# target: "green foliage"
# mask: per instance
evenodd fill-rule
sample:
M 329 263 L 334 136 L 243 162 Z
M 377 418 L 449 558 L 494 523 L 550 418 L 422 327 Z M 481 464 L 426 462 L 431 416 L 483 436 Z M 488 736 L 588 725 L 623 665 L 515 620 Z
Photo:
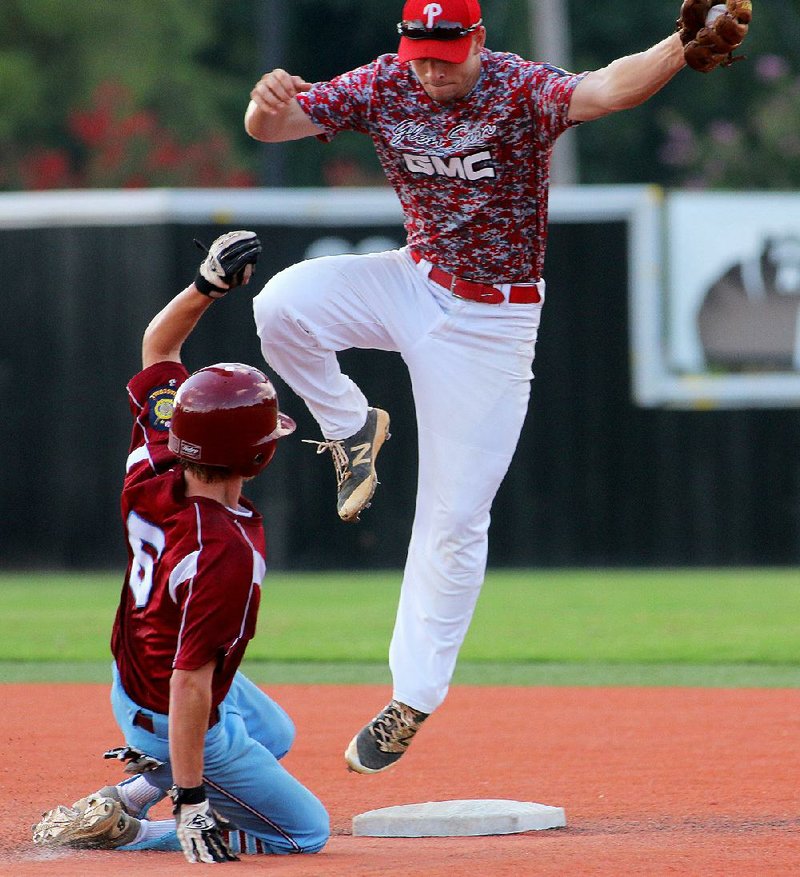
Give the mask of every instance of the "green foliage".
M 791 0 L 778 0 L 770 4 L 756 4 L 754 21 L 743 50 L 748 59 L 707 75 L 683 70 L 663 90 L 640 107 L 580 126 L 565 136 L 577 138 L 581 183 L 655 183 L 664 186 L 707 186 L 731 188 L 794 188 L 800 181 L 800 168 L 793 128 L 798 117 L 797 83 L 792 72 L 797 71 L 800 40 L 800 8 Z M 394 25 L 401 4 L 360 4 L 350 0 L 297 0 L 292 5 L 290 46 L 286 64 L 311 79 L 327 78 L 395 47 Z M 595 0 L 590 7 L 569 6 L 574 71 L 599 69 L 618 57 L 646 49 L 674 31 L 680 0 L 646 0 L 634 5 L 617 0 Z M 292 183 L 318 184 L 325 179 L 325 168 L 335 149 L 365 171 L 365 182 L 375 181 L 377 166 L 365 149 L 365 137 L 324 147 L 312 141 L 287 146 Z M 482 4 L 490 48 L 531 56 L 530 0 L 485 0 Z M 784 78 L 774 76 L 776 64 L 787 69 Z
M 668 137 L 661 151 L 662 160 L 673 167 L 684 185 L 700 188 L 794 189 L 800 184 L 800 136 L 797 123 L 800 118 L 800 77 L 791 74 L 788 59 L 775 55 L 760 55 L 754 65 L 755 75 L 761 86 L 760 93 L 751 96 L 743 112 L 715 118 L 702 125 L 693 125 L 690 120 L 676 112 L 664 112 L 661 117 Z
M 15 99 L 6 101 L 0 132 L 0 185 L 4 188 L 33 188 L 144 185 L 241 185 L 255 182 L 253 155 L 246 156 L 241 120 L 247 93 L 240 80 L 205 63 L 204 54 L 221 38 L 214 25 L 218 5 L 209 0 L 127 0 L 126 4 L 95 0 L 66 4 L 59 0 L 7 0 L 0 9 L 0 86 Z M 110 135 L 103 141 L 88 136 L 79 121 L 107 113 Z M 173 149 L 174 159 L 168 167 L 153 159 L 154 148 L 165 140 Z M 120 99 L 108 115 L 107 99 L 110 94 Z M 238 111 L 235 125 L 232 110 L 235 102 Z
M 38 75 L 36 60 L 29 54 L 19 49 L 2 49 L 0 53 L 0 93 L 9 96 L 13 96 L 13 100 L 8 100 L 4 112 L 0 116 L 0 144 L 18 135 L 21 129 L 36 126 L 40 109 L 44 103 L 45 81 Z
M 739 189 L 791 189 L 800 184 L 800 145 L 795 131 L 800 105 L 800 80 L 797 76 L 800 39 L 800 6 L 788 0 L 754 5 L 754 17 L 747 39 L 738 54 L 746 59 L 704 75 L 687 69 L 641 107 L 581 126 L 578 132 L 582 182 L 654 182 L 666 186 Z M 598 0 L 593 6 L 593 14 L 573 21 L 576 69 L 594 69 L 619 56 L 641 49 L 668 33 L 680 6 L 650 1 L 631 8 L 615 0 Z
M 128 0 L 124 3 L 102 0 L 6 0 L 0 7 L 0 86 L 7 97 L 0 125 L 0 188 L 44 188 L 56 186 L 254 185 L 263 166 L 286 167 L 272 176 L 287 184 L 371 184 L 384 182 L 367 137 L 339 137 L 328 147 L 311 140 L 277 146 L 252 143 L 243 131 L 242 116 L 253 84 L 264 70 L 269 38 L 285 30 L 285 48 L 271 47 L 271 59 L 311 80 L 326 79 L 395 49 L 401 1 L 370 4 L 348 0 L 264 0 Z M 794 0 L 759 4 L 743 51 L 748 60 L 706 75 L 685 70 L 643 106 L 584 125 L 565 136 L 577 138 L 582 183 L 655 183 L 665 186 L 795 188 L 800 180 L 800 148 L 794 128 L 800 107 L 797 48 L 800 43 L 800 9 Z M 651 45 L 672 32 L 680 0 L 647 0 L 632 6 L 619 0 L 595 0 L 590 9 L 570 6 L 573 70 L 591 70 Z M 483 0 L 489 47 L 531 57 L 530 0 Z M 86 138 L 79 119 L 101 112 L 103 96 L 113 88 L 125 97 L 113 118 L 119 137 L 101 144 Z

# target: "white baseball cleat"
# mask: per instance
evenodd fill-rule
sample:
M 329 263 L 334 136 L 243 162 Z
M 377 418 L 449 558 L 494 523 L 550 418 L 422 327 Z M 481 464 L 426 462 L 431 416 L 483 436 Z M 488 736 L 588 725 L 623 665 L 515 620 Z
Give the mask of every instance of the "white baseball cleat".
M 126 813 L 120 802 L 110 797 L 92 795 L 76 803 L 85 805 L 84 809 L 60 805 L 44 814 L 39 823 L 33 827 L 33 844 L 43 847 L 67 847 L 75 849 L 113 849 L 131 843 L 137 835 L 141 825 L 140 821 Z

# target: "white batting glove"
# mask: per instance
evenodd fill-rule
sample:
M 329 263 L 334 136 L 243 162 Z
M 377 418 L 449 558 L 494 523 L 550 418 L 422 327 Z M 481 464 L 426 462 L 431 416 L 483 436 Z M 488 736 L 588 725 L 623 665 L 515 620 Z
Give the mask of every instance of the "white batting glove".
M 204 786 L 185 788 L 173 786 L 169 793 L 173 801 L 173 813 L 176 819 L 177 835 L 188 863 L 217 863 L 240 860 L 230 850 L 221 832 L 218 824 L 206 798 Z
M 207 248 L 200 242 L 195 239 L 195 244 L 206 253 L 206 257 L 199 267 L 194 283 L 199 291 L 212 298 L 222 298 L 230 289 L 248 283 L 262 249 L 261 243 L 255 233 L 251 231 L 240 230 L 227 233 L 219 237 Z

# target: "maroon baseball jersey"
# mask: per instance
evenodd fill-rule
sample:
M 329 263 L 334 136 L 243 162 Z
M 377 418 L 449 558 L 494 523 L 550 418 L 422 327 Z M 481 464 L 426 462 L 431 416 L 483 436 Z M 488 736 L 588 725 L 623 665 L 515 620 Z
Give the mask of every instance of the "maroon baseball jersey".
M 320 138 L 327 141 L 346 128 L 370 135 L 387 177 L 402 203 L 409 245 L 427 259 L 461 276 L 485 282 L 532 282 L 541 276 L 545 254 L 550 156 L 555 139 L 574 123 L 567 118 L 572 91 L 585 74 L 571 74 L 549 65 L 527 61 L 513 54 L 482 51 L 480 78 L 468 96 L 449 104 L 438 104 L 427 95 L 409 66 L 392 53 L 296 96 L 306 114 L 326 132 Z
M 128 393 L 134 424 L 121 502 L 122 518 L 128 544 L 128 567 L 112 634 L 112 649 L 126 693 L 142 706 L 163 714 L 168 712 L 169 682 L 173 668 L 192 671 L 216 660 L 212 694 L 214 707 L 224 698 L 255 629 L 262 580 L 265 570 L 265 547 L 262 517 L 244 497 L 238 509 L 230 509 L 211 499 L 186 496 L 182 471 L 166 444 L 175 392 L 189 374 L 179 362 L 160 362 L 139 373 L 129 382 Z

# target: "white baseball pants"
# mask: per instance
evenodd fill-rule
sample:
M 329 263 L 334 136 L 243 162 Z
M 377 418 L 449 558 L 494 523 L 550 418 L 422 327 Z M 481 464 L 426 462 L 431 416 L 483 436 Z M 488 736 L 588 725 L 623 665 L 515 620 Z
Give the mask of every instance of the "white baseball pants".
M 459 299 L 427 278 L 428 263 L 415 264 L 406 249 L 372 254 L 322 257 L 297 264 L 275 275 L 254 300 L 255 320 L 265 360 L 306 403 L 326 439 L 344 439 L 361 429 L 366 418 L 368 402 L 354 382 L 341 372 L 335 352 L 351 348 L 399 351 L 409 369 L 415 404 L 419 439 L 419 469 L 415 515 L 389 657 L 396 700 L 430 714 L 445 699 L 460 648 L 468 628 L 485 573 L 491 505 L 512 458 L 528 406 L 532 364 L 542 304 L 486 304 Z

